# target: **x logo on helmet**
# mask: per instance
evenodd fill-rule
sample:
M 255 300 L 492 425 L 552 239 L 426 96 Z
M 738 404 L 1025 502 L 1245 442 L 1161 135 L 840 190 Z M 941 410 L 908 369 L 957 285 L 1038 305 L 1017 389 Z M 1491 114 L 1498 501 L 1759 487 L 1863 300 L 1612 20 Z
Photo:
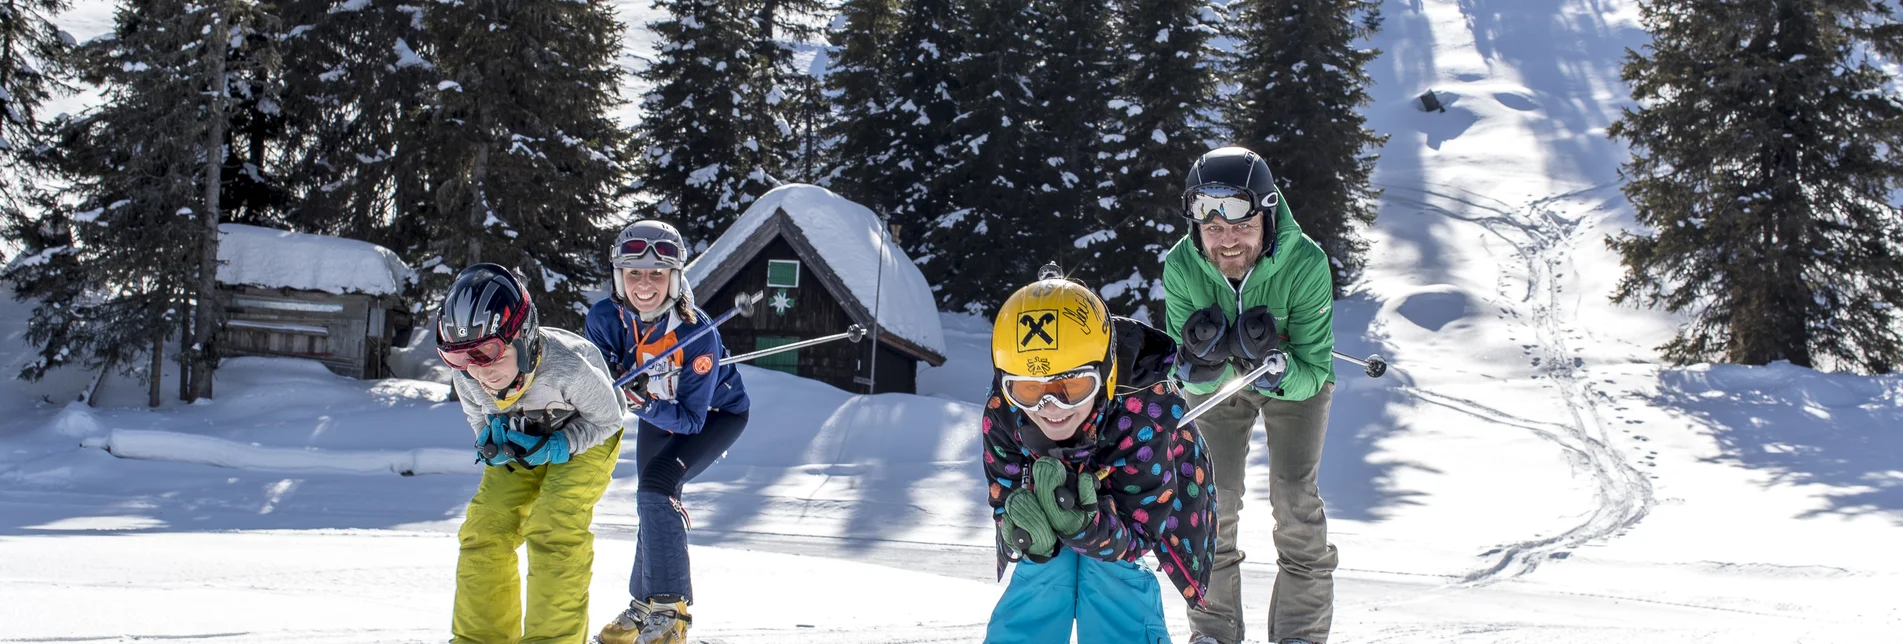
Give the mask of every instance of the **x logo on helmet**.
M 1019 343 L 1019 350 L 1035 350 L 1056 349 L 1057 339 L 1044 328 L 1056 321 L 1057 317 L 1054 311 L 1029 311 L 1020 315 L 1018 322 L 1020 329 L 1024 331 Z M 1041 340 L 1042 346 L 1033 346 L 1033 340 Z

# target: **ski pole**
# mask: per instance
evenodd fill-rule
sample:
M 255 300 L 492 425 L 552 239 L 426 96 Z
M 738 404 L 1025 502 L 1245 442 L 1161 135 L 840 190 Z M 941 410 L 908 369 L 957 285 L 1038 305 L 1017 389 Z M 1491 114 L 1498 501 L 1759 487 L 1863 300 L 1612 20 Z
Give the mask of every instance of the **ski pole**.
M 1276 367 L 1286 367 L 1285 363 L 1271 361 L 1265 363 L 1244 375 L 1225 385 L 1209 398 L 1186 413 L 1177 421 L 1178 427 L 1193 420 L 1247 387 Z
M 615 387 L 620 388 L 631 382 L 654 365 L 680 351 L 699 338 L 714 331 L 718 326 L 737 314 L 751 318 L 755 304 L 764 298 L 764 291 L 759 291 L 750 295 L 744 293 L 735 295 L 734 308 L 712 320 L 706 327 L 677 342 L 672 348 L 644 362 L 637 368 L 629 371 L 613 383 Z
M 1363 367 L 1368 377 L 1378 378 L 1385 374 L 1388 366 L 1384 359 L 1378 354 L 1371 354 L 1367 359 L 1362 359 L 1337 351 L 1332 351 L 1335 357 Z
M 847 339 L 855 343 L 861 340 L 866 334 L 865 329 L 858 324 L 854 324 L 845 332 L 820 337 L 724 358 L 720 360 L 719 365 L 726 365 L 739 363 L 774 354 L 842 339 Z

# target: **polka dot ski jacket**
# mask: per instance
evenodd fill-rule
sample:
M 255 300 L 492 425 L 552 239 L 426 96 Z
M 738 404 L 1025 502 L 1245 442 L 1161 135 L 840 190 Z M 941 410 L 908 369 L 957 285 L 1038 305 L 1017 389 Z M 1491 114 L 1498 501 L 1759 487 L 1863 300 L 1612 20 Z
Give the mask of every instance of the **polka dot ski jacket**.
M 1024 413 L 1002 398 L 995 374 L 982 421 L 985 449 L 983 460 L 995 522 L 1001 520 L 1005 496 L 1028 485 L 1034 458 L 1060 458 L 1071 471 L 1094 476 L 1099 480 L 1097 513 L 1079 535 L 1058 535 L 1061 547 L 1070 547 L 1080 555 L 1106 561 L 1137 561 L 1150 552 L 1190 606 L 1203 606 L 1215 542 L 1216 493 L 1208 455 L 1194 423 L 1179 428 L 1176 421 L 1189 407 L 1165 377 L 1174 353 L 1174 343 L 1167 335 L 1135 320 L 1115 317 L 1117 396 L 1080 430 L 1081 443 L 1061 447 L 1046 439 Z M 998 533 L 998 577 L 1015 556 Z

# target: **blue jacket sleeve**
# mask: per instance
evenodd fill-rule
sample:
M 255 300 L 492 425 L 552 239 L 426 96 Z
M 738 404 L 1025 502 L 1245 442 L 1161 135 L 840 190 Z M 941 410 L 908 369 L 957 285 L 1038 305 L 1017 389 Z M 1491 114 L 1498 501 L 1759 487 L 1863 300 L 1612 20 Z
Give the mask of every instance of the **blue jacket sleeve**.
M 683 369 L 679 371 L 676 399 L 671 401 L 655 399 L 633 411 L 638 417 L 664 430 L 679 434 L 695 434 L 701 430 L 717 387 L 720 372 L 718 362 L 723 357 L 718 331 L 700 337 L 681 351 Z M 704 356 L 710 365 L 706 373 L 699 373 L 695 366 Z
M 626 351 L 627 330 L 622 322 L 617 308 L 612 301 L 604 299 L 592 307 L 585 320 L 585 337 L 600 351 L 604 361 L 609 368 L 611 379 L 619 378 L 629 367 L 620 363 Z

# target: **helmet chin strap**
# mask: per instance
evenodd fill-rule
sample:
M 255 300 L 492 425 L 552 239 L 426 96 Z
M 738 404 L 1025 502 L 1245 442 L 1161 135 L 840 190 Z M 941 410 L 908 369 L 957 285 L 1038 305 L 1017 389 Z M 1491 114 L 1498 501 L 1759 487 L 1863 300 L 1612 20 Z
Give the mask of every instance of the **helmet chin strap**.
M 676 306 L 679 301 L 677 297 L 669 297 L 663 301 L 662 305 L 651 312 L 644 312 L 635 307 L 630 303 L 630 309 L 635 311 L 638 318 L 643 322 L 653 322 L 659 319 Z

